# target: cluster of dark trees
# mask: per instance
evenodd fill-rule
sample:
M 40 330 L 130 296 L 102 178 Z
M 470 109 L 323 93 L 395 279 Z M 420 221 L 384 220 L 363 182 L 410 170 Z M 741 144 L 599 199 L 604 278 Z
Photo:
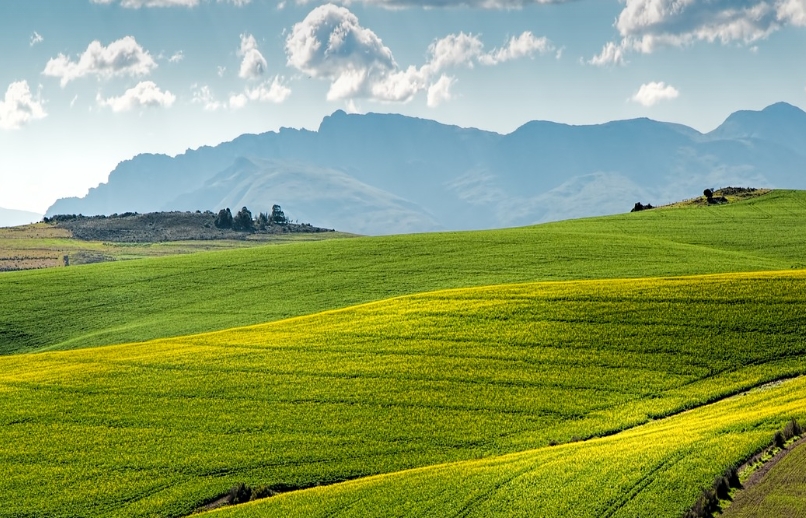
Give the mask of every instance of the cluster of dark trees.
M 221 209 L 216 217 L 214 224 L 218 229 L 230 229 L 238 231 L 264 230 L 271 225 L 287 225 L 289 222 L 280 206 L 275 204 L 273 205 L 271 214 L 260 212 L 257 218 L 253 218 L 251 211 L 244 207 L 233 216 L 230 208 Z

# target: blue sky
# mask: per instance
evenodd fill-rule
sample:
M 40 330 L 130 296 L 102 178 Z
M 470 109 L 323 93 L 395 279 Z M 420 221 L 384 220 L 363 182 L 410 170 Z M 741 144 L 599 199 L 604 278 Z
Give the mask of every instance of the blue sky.
M 0 3 L 0 207 L 43 212 L 58 197 L 81 195 L 105 179 L 118 162 L 143 152 L 176 154 L 202 145 L 212 145 L 245 134 L 290 127 L 316 129 L 322 117 L 338 109 L 359 112 L 393 112 L 507 133 L 534 118 L 581 125 L 637 117 L 680 122 L 708 132 L 737 109 L 758 109 L 782 100 L 806 108 L 806 0 L 465 0 L 359 0 L 330 4 L 288 0 L 11 0 Z

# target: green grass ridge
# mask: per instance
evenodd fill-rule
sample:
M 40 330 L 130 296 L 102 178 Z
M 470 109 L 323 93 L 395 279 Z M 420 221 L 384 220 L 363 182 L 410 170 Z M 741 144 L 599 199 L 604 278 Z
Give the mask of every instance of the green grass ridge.
M 493 231 L 422 234 L 315 242 L 45 270 L 2 273 L 0 279 L 0 354 L 96 346 L 189 334 L 265 322 L 402 295 L 441 289 L 546 280 L 643 277 L 798 268 L 806 266 L 806 191 L 774 191 L 766 195 L 726 206 L 659 210 Z
M 806 258 L 806 192 L 777 191 L 727 206 L 675 208 L 505 230 L 350 239 L 26 272 L 0 273 L 0 478 L 0 516 L 185 516 L 235 484 L 308 486 L 354 480 L 283 495 L 217 513 L 250 516 L 680 516 L 719 472 L 763 447 L 789 418 L 805 418 L 806 374 Z M 795 379 L 734 397 L 751 388 L 790 377 Z

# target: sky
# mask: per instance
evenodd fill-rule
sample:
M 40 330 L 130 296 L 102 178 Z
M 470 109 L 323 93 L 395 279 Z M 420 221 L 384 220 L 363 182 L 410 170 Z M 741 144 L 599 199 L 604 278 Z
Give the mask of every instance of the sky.
M 57 198 L 81 195 L 105 180 L 117 164 L 140 153 L 180 154 L 186 150 L 227 141 L 245 133 L 260 133 L 286 127 L 316 129 L 324 116 L 340 109 L 354 113 L 390 112 L 506 133 L 533 119 L 585 125 L 641 117 L 685 124 L 707 133 L 738 109 L 761 109 L 780 100 L 806 108 L 806 0 L 346 0 L 334 3 L 295 0 L 7 0 L 0 2 L 0 207 L 43 213 Z

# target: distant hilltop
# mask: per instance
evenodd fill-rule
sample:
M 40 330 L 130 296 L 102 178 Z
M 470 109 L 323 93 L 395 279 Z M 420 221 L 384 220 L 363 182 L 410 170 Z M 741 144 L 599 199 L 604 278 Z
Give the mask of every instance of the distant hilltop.
M 348 114 L 340 110 L 324 118 L 317 131 L 282 128 L 279 132 L 245 135 L 220 145 L 190 150 L 178 156 L 143 154 L 119 164 L 106 182 L 90 190 L 86 197 L 60 199 L 47 211 L 48 216 L 61 213 L 106 214 L 124 211 L 148 212 L 249 206 L 264 211 L 263 199 L 279 200 L 292 217 L 353 233 L 380 234 L 495 228 L 622 212 L 639 200 L 652 200 L 653 205 L 664 205 L 684 198 L 708 185 L 760 185 L 776 188 L 806 189 L 806 113 L 791 104 L 778 103 L 759 111 L 737 111 L 716 129 L 706 134 L 686 126 L 642 118 L 579 126 L 532 120 L 507 135 L 392 114 Z
M 141 243 L 175 241 L 229 239 L 247 239 L 256 234 L 307 233 L 332 232 L 335 230 L 315 227 L 307 223 L 298 223 L 289 221 L 279 205 L 274 205 L 271 213 L 259 213 L 256 218 L 245 206 L 234 215 L 229 209 L 223 209 L 217 214 L 210 211 L 180 212 L 154 212 L 142 214 L 131 212 L 107 216 L 59 215 L 44 218 L 44 222 L 69 230 L 74 238 L 91 241 Z

